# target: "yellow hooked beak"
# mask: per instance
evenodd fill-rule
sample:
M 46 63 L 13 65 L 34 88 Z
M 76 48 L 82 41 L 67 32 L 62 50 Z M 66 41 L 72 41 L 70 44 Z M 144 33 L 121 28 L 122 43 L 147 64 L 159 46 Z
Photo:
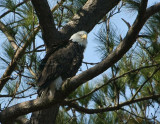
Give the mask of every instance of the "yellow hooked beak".
M 80 37 L 83 39 L 87 39 L 87 34 L 84 34 Z

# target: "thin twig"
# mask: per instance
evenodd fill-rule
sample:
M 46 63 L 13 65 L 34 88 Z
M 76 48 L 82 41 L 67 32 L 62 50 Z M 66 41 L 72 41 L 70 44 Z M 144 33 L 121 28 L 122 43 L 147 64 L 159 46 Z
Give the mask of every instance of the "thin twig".
M 135 116 L 136 117 L 143 119 L 151 120 L 155 118 L 151 118 L 151 119 L 139 116 L 123 108 L 120 108 L 120 109 L 129 113 L 130 114 Z
M 148 77 L 146 81 L 139 87 L 134 95 L 131 99 L 132 100 L 135 98 L 138 93 L 143 87 L 154 75 L 156 73 L 159 71 L 160 67 L 158 68 L 154 71 L 150 77 Z
M 92 90 L 92 91 L 85 95 L 81 97 L 75 99 L 67 100 L 71 102 L 78 100 L 83 99 L 88 96 L 95 92 L 103 87 L 107 85 L 113 81 L 115 81 L 120 78 L 130 73 L 131 73 L 142 70 L 143 69 L 153 67 L 160 65 L 160 64 L 156 64 L 154 65 L 146 66 L 138 68 L 139 69 L 131 70 L 117 77 L 113 78 L 112 78 L 107 82 L 96 88 Z
M 67 0 L 62 0 L 59 2 L 57 2 L 56 6 L 53 8 L 51 10 L 52 13 L 56 11 L 61 5 L 62 7 L 62 4 Z
M 82 63 L 91 65 L 95 65 L 99 63 L 100 62 L 94 63 L 85 62 L 83 61 Z
M 64 101 L 60 104 L 64 105 L 68 105 L 70 107 L 74 108 L 79 112 L 83 112 L 89 114 L 101 113 L 109 111 L 113 111 L 118 110 L 125 106 L 135 103 L 151 99 L 159 98 L 160 96 L 160 94 L 156 94 L 158 95 L 153 95 L 140 98 L 130 101 L 130 100 L 119 104 L 115 106 L 114 106 L 109 107 L 111 106 L 107 107 L 109 106 L 103 108 L 95 109 L 91 109 L 85 108 L 81 106 L 79 106 L 79 105 L 69 101 Z
M 15 50 L 16 50 L 20 47 L 16 44 L 15 39 L 9 32 L 10 32 L 6 26 L 7 25 L 3 24 L 0 20 L 0 30 L 4 33 L 11 45 L 14 49 Z
M 7 11 L 0 16 L 0 20 L 2 18 L 11 12 L 13 12 L 13 10 L 9 10 Z M 29 1 L 30 0 L 24 0 L 24 1 L 20 3 L 15 6 L 14 10 L 18 7 Z
M 15 96 L 21 94 L 25 92 L 31 88 L 33 87 L 31 86 L 27 88 L 20 92 L 18 92 L 16 93 Z M 0 97 L 13 97 L 14 95 L 14 94 L 10 94 L 12 95 L 0 95 Z

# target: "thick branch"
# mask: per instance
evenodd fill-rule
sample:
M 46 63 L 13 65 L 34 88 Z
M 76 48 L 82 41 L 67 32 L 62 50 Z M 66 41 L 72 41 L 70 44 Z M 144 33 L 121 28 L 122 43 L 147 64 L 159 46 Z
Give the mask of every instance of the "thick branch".
M 39 19 L 40 24 L 42 29 L 43 38 L 47 49 L 45 50 L 49 51 L 47 50 L 53 46 L 51 45 L 57 44 L 56 42 L 63 39 L 69 39 L 70 36 L 74 33 L 80 30 L 84 30 L 89 32 L 98 22 L 99 20 L 103 18 L 104 15 L 117 5 L 120 0 L 111 0 L 113 1 L 107 0 L 88 0 L 87 2 L 79 12 L 73 17 L 72 21 L 70 21 L 66 26 L 65 25 L 61 31 L 61 37 L 60 35 L 56 29 L 55 26 L 53 17 L 48 4 L 47 1 L 48 0 L 31 0 L 32 3 L 35 9 L 37 15 Z M 65 0 L 62 0 L 62 4 L 63 2 Z M 92 20 L 91 22 L 87 20 Z
M 157 4 L 150 7 L 146 10 L 145 19 L 146 20 L 151 16 L 156 13 L 160 11 L 160 2 L 158 3 Z
M 120 0 L 88 0 L 81 10 L 75 15 L 74 16 L 71 21 L 66 24 L 61 31 L 62 34 L 65 34 L 65 38 L 69 39 L 70 36 L 74 33 L 81 30 L 86 30 L 84 31 L 90 32 L 93 28 L 105 15 L 107 13 L 118 4 Z
M 128 105 L 139 102 L 146 100 L 158 98 L 160 97 L 160 93 L 159 95 L 153 95 L 141 98 L 136 99 L 134 100 L 130 100 L 117 105 L 118 106 L 108 107 L 97 109 L 88 109 L 80 106 L 74 103 L 69 103 L 71 102 L 65 101 L 64 100 L 63 105 L 67 105 L 71 107 L 76 109 L 77 111 L 82 112 L 89 114 L 102 113 L 102 112 L 113 111 L 121 109 L 120 108 L 125 106 Z
M 35 9 L 37 15 L 39 19 L 39 22 L 41 27 L 43 39 L 45 43 L 47 49 L 50 47 L 48 46 L 52 46 L 59 36 L 58 34 L 59 34 L 55 26 L 54 21 L 52 14 L 52 13 L 48 4 L 47 0 L 31 0 L 32 3 Z
M 39 98 L 38 99 L 25 102 L 20 103 L 13 106 L 5 109 L 5 110 L 0 113 L 0 122 L 5 122 L 12 121 L 16 118 L 22 115 L 24 115 L 28 113 L 33 112 L 38 110 L 47 108 L 58 103 L 62 103 L 60 102 L 65 98 L 63 97 L 61 92 L 57 92 L 55 95 L 56 98 L 51 97 Z M 10 118 L 10 120 L 7 119 Z

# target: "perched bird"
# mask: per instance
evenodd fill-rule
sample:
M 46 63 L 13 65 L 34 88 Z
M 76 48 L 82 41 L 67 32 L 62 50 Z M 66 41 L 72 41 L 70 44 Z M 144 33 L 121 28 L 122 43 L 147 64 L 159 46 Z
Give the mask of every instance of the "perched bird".
M 37 84 L 39 88 L 38 91 L 39 96 L 51 95 L 54 95 L 55 90 L 59 90 L 62 85 L 62 82 L 68 78 L 69 78 L 75 75 L 77 72 L 82 63 L 83 55 L 85 49 L 87 44 L 87 32 L 83 31 L 79 31 L 71 36 L 68 43 L 65 47 L 60 48 L 56 51 L 49 55 L 46 54 L 45 61 L 45 63 L 38 79 Z

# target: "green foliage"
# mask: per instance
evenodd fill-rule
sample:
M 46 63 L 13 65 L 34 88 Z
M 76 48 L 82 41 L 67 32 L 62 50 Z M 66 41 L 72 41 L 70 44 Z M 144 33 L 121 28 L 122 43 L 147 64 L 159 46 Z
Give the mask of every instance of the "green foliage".
M 68 124 L 70 123 L 73 124 L 73 122 L 69 114 L 65 113 L 67 112 L 63 110 L 60 110 L 58 115 L 56 119 L 57 121 L 57 123 L 63 124 L 67 124 L 68 121 Z
M 85 95 L 89 93 L 90 91 L 91 93 L 92 88 L 93 87 L 89 85 L 89 82 L 86 83 L 82 86 L 80 87 L 67 98 L 71 98 L 70 99 L 76 98 L 80 98 Z M 93 95 L 91 95 L 87 96 L 85 99 L 81 99 L 77 101 L 83 106 L 87 107 L 91 99 L 91 96 Z
M 137 93 L 134 99 L 140 98 L 156 94 L 160 94 L 160 73 L 159 71 L 152 76 L 155 70 L 159 67 L 160 61 L 160 13 L 157 13 L 151 17 L 146 24 L 144 29 L 140 33 L 141 37 L 137 38 L 137 44 L 134 44 L 133 48 L 118 62 L 109 69 L 103 76 L 103 78 L 95 83 L 94 81 L 87 82 L 70 95 L 67 99 L 79 99 L 72 102 L 87 109 L 100 109 L 106 107 L 115 107 L 123 102 L 129 101 Z M 118 110 L 103 112 L 105 113 L 93 114 L 90 115 L 76 111 L 76 109 L 66 106 L 61 106 L 57 119 L 57 123 L 62 124 L 122 124 L 126 123 L 131 124 L 150 124 L 156 120 L 157 122 L 156 113 L 157 109 L 154 104 L 159 105 L 160 103 L 160 98 L 155 98 L 155 99 L 138 102 L 122 107 L 118 108 Z M 2 93 L 6 93 L 7 95 L 11 95 L 15 94 L 16 96 L 29 98 L 28 95 L 36 92 L 36 88 L 32 88 L 30 93 L 30 90 L 24 91 L 28 88 L 36 83 L 36 79 L 38 75 L 38 67 L 40 63 L 42 52 L 38 52 L 39 41 L 42 37 L 38 34 L 33 34 L 35 35 L 32 40 L 32 44 L 26 49 L 22 58 L 17 61 L 18 65 L 11 76 Z M 16 44 L 21 47 L 26 43 L 32 34 L 34 29 L 38 26 L 38 20 L 30 1 L 17 8 L 14 7 L 20 2 L 17 0 L 0 0 L 0 7 L 5 9 L 13 11 L 1 20 L 6 26 L 7 29 L 11 36 L 16 39 Z M 116 49 L 117 45 L 121 42 L 122 38 L 120 32 L 119 34 L 118 29 L 110 20 L 110 16 L 114 16 L 114 14 L 118 8 L 115 7 L 115 9 L 106 15 L 102 20 L 102 27 L 96 36 L 96 40 L 98 41 L 97 51 L 100 55 L 100 59 L 103 60 Z M 78 13 L 81 8 L 86 2 L 88 0 L 66 0 L 57 10 L 52 13 L 55 20 L 56 28 L 61 29 L 67 22 L 71 20 L 74 15 Z M 13 58 L 16 52 L 6 39 L 2 47 L 3 51 L 0 57 L 0 62 L 6 64 L 2 64 L 1 69 L 4 71 Z M 135 12 L 139 10 L 141 0 L 122 0 L 127 10 Z M 153 116 L 147 113 L 148 109 L 155 112 Z M 7 103 L 3 108 L 7 107 L 8 99 L 0 98 Z M 16 94 L 23 91 L 24 92 L 17 95 Z M 20 86 L 16 85 L 19 81 Z M 92 91 L 96 91 L 90 94 L 88 94 Z M 146 66 L 158 65 L 151 67 Z M 141 67 L 145 67 L 142 70 Z M 88 96 L 83 97 L 84 95 Z M 151 77 L 151 79 L 147 78 Z
M 16 1 L 18 0 L 1 0 L 0 3 L 0 7 L 2 7 L 6 9 L 8 9 L 14 11 L 16 7 L 16 3 L 17 5 Z
M 121 0 L 124 2 L 125 6 L 127 9 L 128 10 L 131 12 L 134 11 L 138 11 L 140 7 L 141 0 Z
M 85 4 L 87 0 L 66 0 L 62 6 L 57 10 L 53 13 L 54 19 L 55 19 L 55 23 L 57 26 L 57 28 L 61 28 L 63 26 L 70 20 L 71 20 L 74 14 L 77 14 L 81 7 Z
M 12 95 L 15 94 L 16 82 L 14 81 L 10 82 L 12 83 L 7 83 L 5 86 L 5 91 L 8 95 Z
M 28 31 L 26 32 L 33 30 L 33 26 L 37 25 L 38 23 L 38 21 L 37 16 L 36 16 L 32 6 L 30 2 L 28 3 L 27 3 L 21 6 L 21 8 L 18 8 L 17 11 L 19 14 L 19 20 L 21 20 L 19 24 L 19 26 L 23 26 L 23 28 L 24 28 Z
M 13 56 L 14 56 L 15 52 L 13 48 L 10 43 L 6 42 L 3 44 L 4 54 L 3 52 L 4 55 L 7 59 L 12 60 Z
M 96 40 L 97 40 L 99 44 L 97 48 L 97 52 L 100 53 L 101 58 L 102 60 L 108 56 L 108 54 L 112 52 L 116 47 L 120 40 L 118 37 L 116 29 L 117 27 L 109 23 L 110 24 L 106 24 L 106 22 L 100 31 L 99 32 L 97 36 L 96 34 Z
M 35 88 L 28 88 L 32 85 L 34 86 L 36 79 L 36 74 L 37 72 L 40 59 L 40 54 L 36 52 L 39 49 L 36 49 L 37 45 L 36 46 L 35 38 L 37 34 L 33 34 L 35 35 L 32 40 L 33 43 L 25 50 L 21 58 L 16 61 L 17 65 L 11 76 L 9 78 L 12 80 L 9 80 L 5 87 L 2 91 L 2 94 L 5 94 L 10 95 L 14 93 L 16 97 L 23 98 L 27 97 L 25 98 L 31 97 L 35 93 L 37 89 Z M 8 32 L 15 40 L 15 43 L 20 47 L 24 45 L 24 43 L 28 42 L 28 40 L 33 33 L 34 28 L 38 25 L 38 20 L 33 8 L 31 2 L 24 3 L 24 4 L 17 8 L 14 7 L 18 4 L 18 3 L 23 1 L 13 0 L 8 0 L 4 1 L 0 1 L 0 5 L 1 9 L 4 8 L 11 11 L 10 13 L 2 18 L 1 21 L 5 25 Z M 2 45 L 1 53 L 0 56 L 1 70 L 4 72 L 9 64 L 13 59 L 16 54 L 17 50 L 14 49 L 11 45 L 8 40 L 5 39 L 5 41 Z M 12 98 L 11 101 L 8 101 L 8 98 L 3 98 L 3 96 L 0 100 L 7 102 L 4 106 L 4 108 L 11 104 Z M 18 81 L 19 85 L 15 83 Z M 32 89 L 32 91 L 29 90 Z
M 97 108 L 103 108 L 101 107 L 106 106 L 106 102 L 105 99 L 106 101 L 105 96 L 102 91 L 98 91 L 94 93 L 92 97 L 93 102 L 94 101 Z
M 76 93 L 78 97 L 81 97 L 89 93 L 91 90 L 92 89 L 90 85 L 89 86 L 89 82 L 88 82 L 83 86 L 79 88 L 81 89 L 77 90 L 77 93 Z M 87 107 L 91 98 L 91 96 L 90 96 L 85 99 L 80 99 L 79 101 L 82 106 L 85 105 L 83 106 Z

